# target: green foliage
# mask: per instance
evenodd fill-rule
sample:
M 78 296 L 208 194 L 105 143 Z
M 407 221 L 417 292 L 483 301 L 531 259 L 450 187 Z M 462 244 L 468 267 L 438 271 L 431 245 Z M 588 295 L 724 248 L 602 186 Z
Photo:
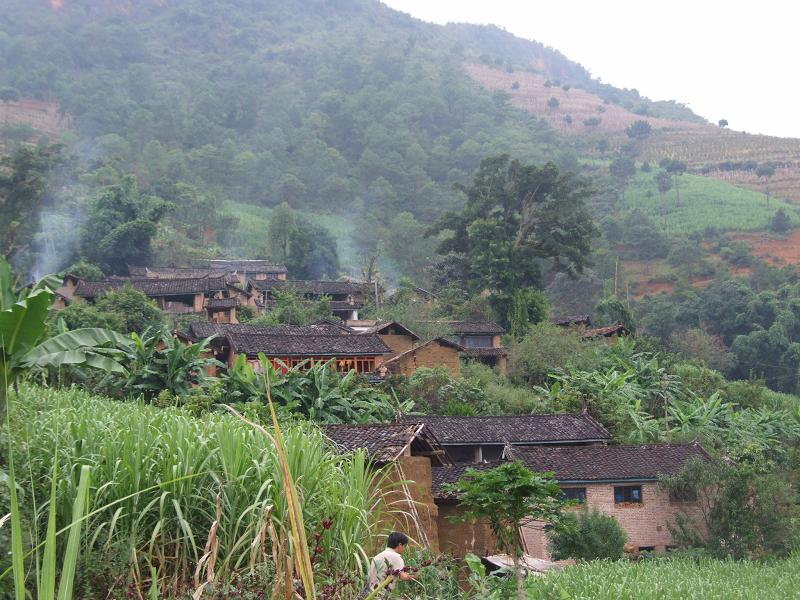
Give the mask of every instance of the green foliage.
M 98 583 L 104 586 L 94 591 L 103 597 L 127 596 L 130 571 L 142 574 L 134 583 L 134 594 L 161 598 L 180 597 L 186 589 L 194 590 L 193 569 L 182 569 L 186 563 L 198 564 L 209 541 L 215 546 L 214 565 L 201 560 L 200 578 L 204 581 L 212 565 L 219 583 L 230 581 L 250 570 L 250 561 L 270 564 L 272 553 L 288 543 L 287 493 L 275 445 L 268 437 L 229 415 L 211 414 L 193 418 L 180 409 L 117 402 L 89 395 L 76 389 L 61 392 L 27 386 L 12 403 L 13 453 L 18 474 L 17 481 L 27 500 L 19 505 L 27 522 L 44 532 L 52 481 L 57 482 L 55 507 L 58 529 L 70 523 L 81 467 L 91 468 L 92 515 L 83 523 L 81 556 L 97 565 L 94 581 L 78 580 L 76 590 Z M 331 561 L 335 570 L 353 574 L 366 559 L 363 549 L 378 532 L 386 509 L 381 500 L 382 473 L 371 468 L 362 452 L 343 458 L 320 432 L 309 426 L 295 425 L 284 427 L 283 436 L 293 481 L 297 484 L 303 517 L 311 531 L 322 530 L 320 563 Z M 107 557 L 118 550 L 125 559 L 121 571 Z M 322 529 L 323 518 L 333 518 L 329 529 Z M 54 474 L 56 449 L 60 458 Z
M 725 347 L 718 336 L 711 335 L 699 328 L 692 328 L 679 332 L 673 333 L 670 339 L 670 348 L 687 359 L 695 361 L 717 371 L 726 372 L 734 366 L 735 355 Z
M 174 206 L 157 197 L 141 194 L 134 176 L 125 176 L 120 183 L 106 187 L 92 202 L 89 213 L 83 228 L 81 243 L 81 251 L 88 261 L 100 265 L 104 272 L 114 274 L 126 273 L 128 265 L 146 265 L 151 263 L 152 257 L 151 242 L 156 233 L 158 222 Z
M 779 234 L 785 234 L 791 229 L 792 225 L 791 219 L 783 208 L 779 208 L 775 213 L 770 221 L 770 230 Z
M 629 308 L 620 299 L 615 296 L 608 296 L 601 299 L 595 307 L 595 320 L 598 327 L 609 326 L 620 324 L 624 325 L 629 331 L 635 332 L 636 328 L 634 318 Z
M 554 522 L 560 518 L 563 504 L 561 489 L 552 477 L 552 473 L 533 473 L 519 461 L 505 463 L 492 469 L 480 470 L 469 468 L 457 483 L 444 486 L 444 492 L 456 495 L 460 506 L 464 509 L 463 515 L 457 520 L 486 522 L 500 545 L 514 560 L 517 576 L 518 594 L 521 599 L 525 597 L 522 588 L 522 577 L 518 563 L 523 552 L 522 527 L 535 521 Z
M 618 522 L 614 517 L 600 512 L 595 508 L 590 511 L 585 508 L 578 513 L 568 513 L 563 516 L 558 527 L 552 529 L 548 535 L 550 543 L 550 552 L 553 560 L 575 559 L 581 561 L 588 561 L 600 559 L 622 559 L 624 552 L 624 546 L 627 541 L 627 535 Z
M 591 353 L 591 344 L 586 344 L 582 339 L 580 332 L 570 329 L 561 328 L 547 322 L 542 322 L 533 326 L 528 333 L 520 342 L 512 343 L 509 347 L 509 378 L 518 384 L 541 385 L 545 383 L 551 373 L 566 370 L 571 364 L 586 365 Z
M 71 274 L 85 281 L 99 281 L 105 278 L 105 275 L 98 265 L 89 262 L 82 258 L 65 269 L 64 268 L 63 275 Z
M 94 305 L 83 302 L 75 302 L 60 310 L 51 312 L 48 322 L 48 331 L 52 334 L 58 333 L 61 323 L 69 330 L 91 327 L 103 328 L 126 333 L 125 320 L 119 314 L 101 311 Z
M 785 478 L 778 474 L 763 472 L 763 465 L 732 464 L 721 461 L 713 462 L 695 460 L 686 465 L 679 475 L 662 479 L 662 486 L 673 495 L 685 495 L 688 489 L 704 508 L 698 522 L 685 515 L 674 523 L 675 537 L 682 543 L 688 545 L 702 544 L 710 554 L 721 558 L 728 557 L 736 559 L 784 556 L 796 549 L 800 543 L 800 531 L 798 524 L 797 492 Z
M 273 400 L 286 415 L 294 415 L 322 423 L 368 423 L 392 421 L 398 413 L 411 413 L 414 408 L 414 400 L 399 401 L 389 393 L 385 393 L 357 376 L 353 370 L 343 375 L 334 371 L 331 363 L 317 363 L 312 366 L 300 365 L 290 369 L 274 365 L 262 357 L 261 362 L 262 373 L 257 373 L 243 356 L 239 356 L 234 364 L 221 375 L 220 386 L 216 391 L 223 403 L 264 403 L 266 396 L 266 377 L 269 383 Z
M 635 209 L 625 217 L 622 239 L 625 245 L 626 253 L 632 258 L 643 260 L 649 260 L 666 257 L 669 251 L 669 242 L 656 223 L 641 211 Z
M 193 344 L 185 344 L 167 331 L 159 329 L 146 329 L 142 334 L 132 333 L 133 342 L 125 361 L 128 371 L 121 381 L 114 379 L 109 391 L 134 397 L 141 395 L 150 401 L 164 392 L 177 397 L 184 397 L 190 395 L 196 386 L 202 389 L 207 386 L 207 369 L 223 365 L 209 356 L 208 340 Z
M 646 120 L 638 120 L 633 123 L 625 130 L 626 134 L 629 138 L 641 140 L 650 136 L 652 129 L 651 125 Z
M 591 189 L 570 173 L 562 174 L 553 162 L 540 167 L 526 165 L 505 155 L 482 161 L 480 169 L 474 174 L 471 186 L 459 186 L 467 199 L 463 213 L 447 213 L 437 224 L 434 231 L 447 231 L 453 234 L 439 246 L 439 252 L 462 254 L 468 258 L 472 272 L 469 284 L 473 291 L 489 290 L 503 298 L 509 299 L 515 290 L 540 286 L 540 259 L 552 260 L 554 269 L 573 273 L 583 271 L 590 249 L 589 244 L 596 231 L 583 202 L 591 193 Z
M 303 298 L 295 291 L 290 289 L 274 290 L 271 295 L 269 308 L 260 315 L 249 320 L 250 324 L 271 325 L 285 324 L 298 325 L 307 325 L 322 319 L 329 319 L 334 318 L 330 307 L 330 300 L 326 297 L 316 300 L 307 300 Z
M 591 598 L 595 600 L 660 600 L 664 598 L 679 598 L 687 600 L 728 600 L 732 598 L 759 598 L 768 590 L 771 597 L 782 600 L 789 600 L 796 595 L 796 586 L 800 584 L 800 559 L 793 557 L 784 561 L 721 561 L 703 557 L 690 557 L 682 557 L 644 560 L 639 562 L 623 561 L 593 561 L 539 577 L 532 577 L 527 580 L 526 593 L 529 600 L 550 600 L 554 598 Z
M 298 221 L 296 229 L 290 237 L 289 242 L 289 250 L 286 260 L 286 267 L 295 279 L 319 279 L 335 277 L 339 274 L 339 259 L 336 241 L 327 229 L 319 225 L 310 222 Z
M 289 258 L 292 238 L 298 233 L 298 229 L 295 215 L 288 203 L 283 202 L 272 212 L 267 233 L 268 247 L 268 256 L 279 263 L 285 264 Z
M 29 251 L 34 241 L 34 233 L 39 225 L 38 220 L 39 211 L 47 205 L 48 199 L 45 193 L 48 173 L 61 161 L 59 147 L 42 148 L 29 145 L 20 145 L 9 155 L 0 157 L 0 203 L 4 215 L 0 225 L 0 256 L 9 259 L 13 256 Z
M 160 328 L 163 324 L 165 318 L 154 302 L 143 293 L 135 289 L 129 284 L 120 289 L 108 291 L 98 298 L 95 303 L 95 307 L 99 313 L 106 313 L 114 315 L 122 322 L 122 331 L 127 333 L 132 332 L 143 332 L 150 328 Z

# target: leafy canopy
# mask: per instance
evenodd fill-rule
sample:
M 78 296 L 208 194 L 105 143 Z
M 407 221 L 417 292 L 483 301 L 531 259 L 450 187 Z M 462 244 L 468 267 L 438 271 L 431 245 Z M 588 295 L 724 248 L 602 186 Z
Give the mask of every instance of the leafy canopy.
M 550 162 L 542 166 L 526 165 L 505 155 L 483 160 L 470 186 L 457 186 L 468 197 L 462 213 L 447 213 L 433 228 L 432 232 L 449 231 L 453 234 L 439 245 L 439 252 L 465 255 L 472 266 L 470 286 L 474 291 L 491 290 L 508 297 L 519 288 L 539 287 L 541 283 L 541 261 L 548 258 L 555 270 L 571 273 L 581 272 L 587 263 L 591 240 L 597 232 L 585 205 L 585 200 L 593 193 L 590 187 L 570 173 L 561 173 L 556 165 Z

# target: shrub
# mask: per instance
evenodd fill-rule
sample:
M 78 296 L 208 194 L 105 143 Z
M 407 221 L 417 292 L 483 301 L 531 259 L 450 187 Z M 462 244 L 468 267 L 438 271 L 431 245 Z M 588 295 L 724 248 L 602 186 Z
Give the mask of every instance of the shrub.
M 622 558 L 624 546 L 628 536 L 613 516 L 603 514 L 596 509 L 589 511 L 585 509 L 577 514 L 568 514 L 564 516 L 559 527 L 552 529 L 549 535 L 550 541 L 550 549 L 554 560 L 561 560 L 571 558 L 578 560 L 617 559 Z
M 519 342 L 513 343 L 509 348 L 509 376 L 512 381 L 519 384 L 540 385 L 544 384 L 551 373 L 565 370 L 569 364 L 585 364 L 589 362 L 593 347 L 583 341 L 578 331 L 559 327 L 552 324 L 543 322 L 532 326 L 528 334 Z
M 143 332 L 149 328 L 160 328 L 163 323 L 163 315 L 154 302 L 149 299 L 145 294 L 135 289 L 129 284 L 120 289 L 107 292 L 97 300 L 95 306 L 101 312 L 116 314 L 122 319 L 124 332 Z

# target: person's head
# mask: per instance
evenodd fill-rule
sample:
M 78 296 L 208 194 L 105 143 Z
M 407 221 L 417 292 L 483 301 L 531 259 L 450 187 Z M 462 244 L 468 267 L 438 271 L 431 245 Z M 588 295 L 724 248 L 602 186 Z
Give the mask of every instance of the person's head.
M 388 536 L 387 543 L 387 547 L 390 548 L 399 553 L 402 553 L 408 545 L 409 539 L 405 534 L 398 532 L 393 532 Z

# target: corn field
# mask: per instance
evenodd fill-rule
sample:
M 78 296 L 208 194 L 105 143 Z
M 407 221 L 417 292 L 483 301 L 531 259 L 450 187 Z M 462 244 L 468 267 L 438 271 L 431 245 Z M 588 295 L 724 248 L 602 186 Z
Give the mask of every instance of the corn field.
M 176 597 L 208 580 L 229 581 L 259 564 L 274 562 L 290 542 L 288 507 L 276 450 L 269 438 L 229 414 L 211 414 L 198 418 L 176 410 L 101 399 L 76 389 L 61 391 L 25 386 L 11 402 L 10 429 L 21 502 L 29 519 L 29 547 L 42 540 L 51 488 L 54 453 L 58 452 L 55 508 L 60 528 L 70 521 L 83 465 L 91 467 L 90 506 L 83 528 L 78 586 L 86 598 L 103 591 L 119 598 L 131 589 L 146 590 L 149 597 Z M 308 537 L 315 540 L 315 555 L 332 571 L 359 574 L 382 515 L 381 475 L 370 468 L 363 453 L 342 458 L 316 428 L 298 423 L 282 428 L 291 470 L 300 498 Z M 92 589 L 89 574 L 104 581 L 105 590 Z
M 707 559 L 661 559 L 645 560 L 640 563 L 596 561 L 569 568 L 540 578 L 530 578 L 526 596 L 532 600 L 553 600 L 557 599 L 592 600 L 748 600 L 766 597 L 777 600 L 798 598 L 800 587 L 800 557 L 796 556 L 789 559 L 772 563 L 726 561 Z

